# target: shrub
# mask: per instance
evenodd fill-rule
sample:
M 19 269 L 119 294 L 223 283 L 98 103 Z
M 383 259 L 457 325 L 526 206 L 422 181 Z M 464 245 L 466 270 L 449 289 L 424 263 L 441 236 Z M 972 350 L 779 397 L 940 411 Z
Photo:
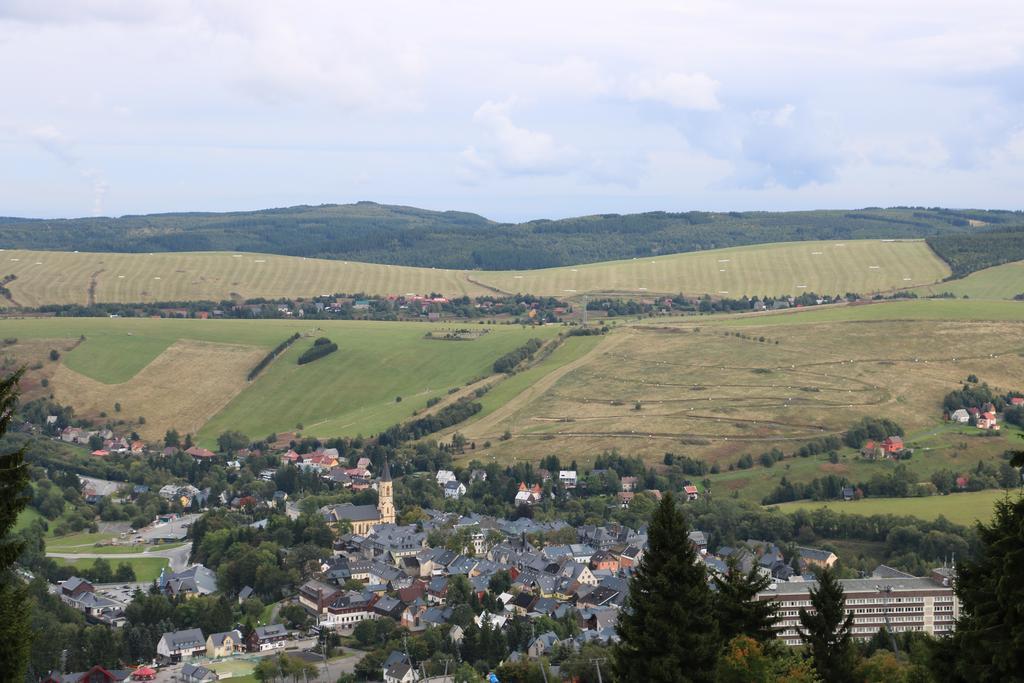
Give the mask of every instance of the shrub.
M 301 354 L 297 361 L 299 365 L 310 363 L 338 350 L 338 345 L 325 338 L 320 338 L 315 341 L 313 346 L 312 346 Z

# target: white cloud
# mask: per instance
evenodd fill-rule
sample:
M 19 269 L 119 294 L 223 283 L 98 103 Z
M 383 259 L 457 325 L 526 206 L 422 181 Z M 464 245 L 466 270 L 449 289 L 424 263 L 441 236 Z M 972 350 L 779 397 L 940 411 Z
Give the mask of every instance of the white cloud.
M 569 171 L 580 156 L 573 148 L 559 143 L 548 133 L 528 129 L 514 123 L 510 117 L 509 110 L 513 103 L 487 101 L 477 109 L 472 120 L 483 130 L 485 137 L 481 147 L 469 146 L 460 155 L 463 178 L 470 177 L 474 174 L 529 175 L 559 174 Z
M 704 73 L 689 74 L 676 72 L 652 77 L 631 77 L 625 87 L 626 96 L 634 100 L 649 100 L 662 102 L 679 109 L 710 111 L 720 109 L 721 105 L 717 96 L 719 83 Z
M 300 10 L 273 0 L 67 0 L 0 0 L 0 63 L 18 65 L 0 72 L 9 125 L 0 130 L 5 162 L 0 168 L 0 204 L 8 214 L 81 215 L 101 206 L 112 213 L 234 208 L 369 199 L 501 213 L 503 218 L 543 215 L 548 206 L 565 213 L 644 209 L 803 207 L 884 203 L 875 196 L 908 195 L 903 203 L 1020 205 L 1018 180 L 1024 172 L 1021 138 L 1024 11 L 1001 0 L 977 0 L 969 5 L 928 1 L 836 0 L 829 2 L 734 0 L 641 0 L 635 3 L 573 0 L 490 5 L 457 1 L 346 3 L 306 0 Z M 59 172 L 50 157 L 76 172 Z M 119 191 L 105 194 L 107 180 Z

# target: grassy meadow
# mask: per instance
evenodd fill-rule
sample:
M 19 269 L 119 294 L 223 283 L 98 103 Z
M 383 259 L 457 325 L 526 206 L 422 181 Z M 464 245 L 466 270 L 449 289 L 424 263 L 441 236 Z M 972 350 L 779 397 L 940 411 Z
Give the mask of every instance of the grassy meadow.
M 132 566 L 135 572 L 137 582 L 149 582 L 158 578 L 162 569 L 170 566 L 167 558 L 119 558 L 111 555 L 107 560 L 115 570 L 118 565 L 123 562 Z M 90 558 L 78 559 L 50 558 L 59 564 L 82 570 L 91 568 L 97 559 Z
M 801 501 L 776 505 L 780 510 L 788 512 L 800 509 L 807 510 L 825 508 L 844 513 L 866 515 L 908 515 L 928 520 L 933 520 L 941 516 L 955 523 L 967 526 L 973 525 L 977 521 L 987 522 L 991 517 L 994 503 L 1008 495 L 1012 496 L 1017 494 L 1000 490 L 984 490 L 986 491 L 956 493 L 944 496 L 933 496 L 918 498 L 867 498 L 857 501 L 835 501 L 827 502 Z
M 320 436 L 371 434 L 410 417 L 432 397 L 445 397 L 448 390 L 490 373 L 493 361 L 533 337 L 550 339 L 565 329 L 557 326 L 530 328 L 508 325 L 478 326 L 491 331 L 471 341 L 446 341 L 425 338 L 426 332 L 444 333 L 445 324 L 345 321 L 209 320 L 72 318 L 0 319 L 0 336 L 17 338 L 17 343 L 4 348 L 22 363 L 41 362 L 41 370 L 28 372 L 26 398 L 51 392 L 61 402 L 75 406 L 78 416 L 126 420 L 146 438 L 159 439 L 168 428 L 199 434 L 202 444 L 212 444 L 220 432 L 236 428 L 257 439 L 273 431 L 293 431 L 301 423 L 303 433 Z M 295 332 L 305 335 L 250 383 L 245 379 L 249 371 L 270 349 Z M 322 335 L 338 343 L 340 351 L 301 367 L 296 358 Z M 47 359 L 47 349 L 57 342 L 64 344 L 61 358 L 56 364 Z M 45 371 L 50 386 L 44 389 L 34 375 Z M 38 355 L 17 356 L 22 345 Z
M 935 294 L 950 292 L 958 296 L 967 296 L 973 299 L 1011 299 L 1016 295 L 1024 293 L 1024 262 L 1018 261 L 974 272 L 962 279 L 919 287 L 914 290 L 920 295 Z
M 128 302 L 303 297 L 340 292 L 364 292 L 375 295 L 440 292 L 450 296 L 493 294 L 495 290 L 565 297 L 589 292 L 666 293 L 707 294 L 724 296 L 797 294 L 807 291 L 834 294 L 856 291 L 864 294 L 937 282 L 950 273 L 948 267 L 921 240 L 851 240 L 844 242 L 817 241 L 777 243 L 527 271 L 475 271 L 409 267 L 248 253 L 200 252 L 121 254 L 7 250 L 0 254 L 0 274 L 18 276 L 9 286 L 13 300 L 24 307 L 47 303 Z

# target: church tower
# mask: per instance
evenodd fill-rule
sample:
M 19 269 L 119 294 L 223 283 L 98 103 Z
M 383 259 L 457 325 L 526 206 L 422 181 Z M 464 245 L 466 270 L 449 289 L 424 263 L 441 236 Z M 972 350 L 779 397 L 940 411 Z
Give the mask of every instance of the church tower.
M 378 501 L 379 523 L 384 524 L 394 524 L 396 518 L 393 500 L 393 483 L 387 459 L 385 457 L 381 474 L 378 484 Z

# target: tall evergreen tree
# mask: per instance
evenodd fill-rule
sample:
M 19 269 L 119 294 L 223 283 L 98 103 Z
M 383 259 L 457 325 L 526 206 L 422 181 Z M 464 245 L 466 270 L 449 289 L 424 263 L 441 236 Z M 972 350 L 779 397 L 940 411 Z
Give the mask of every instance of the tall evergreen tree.
M 0 453 L 0 669 L 5 680 L 22 680 L 28 664 L 31 635 L 29 626 L 30 608 L 27 589 L 22 580 L 14 575 L 13 566 L 22 550 L 22 542 L 11 533 L 20 513 L 28 503 L 29 475 L 22 447 L 7 453 Z M 12 418 L 18 395 L 18 383 L 22 374 L 21 370 L 0 380 L 0 438 L 5 434 Z
M 616 627 L 621 640 L 614 652 L 613 665 L 619 680 L 625 682 L 712 681 L 722 644 L 707 574 L 693 547 L 687 540 L 688 528 L 670 493 L 664 497 L 653 516 L 648 530 L 648 548 L 630 584 L 629 594 Z
M 961 603 L 961 615 L 952 638 L 935 659 L 938 669 L 935 673 L 939 679 L 977 682 L 1024 680 L 1024 497 L 997 501 L 992 522 L 977 525 L 981 547 L 975 557 L 958 565 L 955 590 Z
M 851 638 L 853 615 L 846 612 L 844 601 L 844 592 L 832 569 L 826 568 L 820 575 L 817 586 L 810 591 L 810 602 L 814 612 L 801 608 L 799 612 L 800 627 L 798 631 L 802 640 L 809 646 L 815 667 L 822 678 L 831 683 L 840 683 L 851 680 L 856 655 Z
M 756 596 L 771 584 L 772 578 L 759 573 L 756 566 L 752 567 L 748 573 L 744 573 L 732 557 L 725 576 L 715 575 L 713 579 L 717 590 L 714 596 L 717 619 L 722 640 L 727 643 L 737 636 L 744 635 L 761 642 L 768 642 L 774 638 L 776 625 L 779 620 L 775 601 L 769 600 L 757 600 Z

